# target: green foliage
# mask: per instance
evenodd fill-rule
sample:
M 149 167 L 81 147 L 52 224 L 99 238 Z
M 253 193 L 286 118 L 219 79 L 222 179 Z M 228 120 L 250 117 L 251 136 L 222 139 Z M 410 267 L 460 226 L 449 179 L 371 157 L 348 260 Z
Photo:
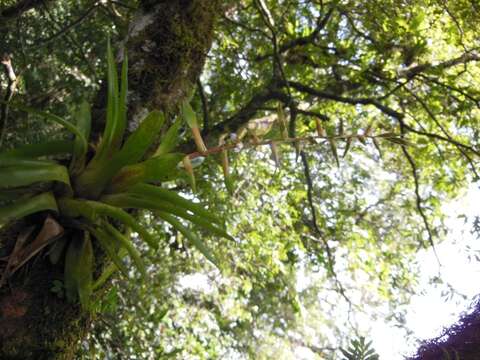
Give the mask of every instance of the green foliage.
M 7 158 L 3 159 L 0 159 L 0 189 L 11 188 L 31 185 L 31 184 L 42 181 L 58 181 L 70 185 L 70 181 L 68 172 L 66 168 L 51 161 L 17 158 Z
M 56 202 L 54 197 L 51 192 L 46 192 L 27 198 L 23 199 L 19 199 L 12 204 L 0 207 L 0 225 L 4 225 L 11 221 L 36 213 L 41 211 L 48 210 L 58 211 Z M 23 190 L 13 196 L 20 196 L 25 194 Z
M 164 122 L 163 114 L 157 110 L 149 113 L 134 132 L 122 143 L 126 126 L 127 60 L 123 62 L 120 91 L 112 51 L 109 43 L 107 52 L 108 74 L 108 99 L 105 131 L 96 153 L 89 159 L 86 140 L 90 135 L 91 119 L 89 105 L 84 101 L 73 114 L 75 125 L 57 116 L 20 105 L 14 105 L 19 109 L 60 124 L 75 135 L 74 143 L 60 141 L 29 145 L 0 153 L 0 190 L 5 191 L 4 197 L 9 199 L 10 204 L 0 207 L 0 224 L 47 210 L 55 210 L 67 230 L 73 234 L 67 245 L 65 236 L 51 248 L 50 259 L 56 265 L 66 245 L 64 280 L 66 296 L 69 301 L 79 301 L 84 310 L 91 310 L 93 288 L 101 286 L 112 272 L 110 268 L 98 280 L 93 278 L 95 260 L 91 236 L 98 242 L 112 262 L 127 278 L 131 275 L 123 260 L 128 254 L 143 278 L 147 278 L 146 265 L 131 239 L 124 235 L 118 228 L 129 228 L 137 232 L 152 249 L 158 249 L 158 244 L 144 227 L 124 209 L 144 209 L 153 211 L 184 234 L 201 253 L 215 263 L 214 255 L 203 242 L 176 217 L 188 221 L 214 234 L 232 239 L 222 227 L 222 222 L 201 206 L 157 185 L 178 175 L 177 165 L 184 155 L 169 152 L 176 128 L 167 132 L 168 136 L 157 155 L 142 162 L 154 142 Z M 35 158 L 67 152 L 71 154 L 69 169 L 54 160 L 39 160 Z M 51 191 L 32 195 L 25 187 L 41 183 L 50 184 Z M 66 184 L 67 188 L 56 186 L 58 182 Z M 70 186 L 70 176 L 75 182 Z
M 84 310 L 88 310 L 90 307 L 93 281 L 92 277 L 94 257 L 90 235 L 87 231 L 70 241 L 65 257 L 65 262 L 64 283 L 67 299 L 73 302 L 75 302 L 78 298 Z
M 83 172 L 85 166 L 87 153 L 88 148 L 84 146 L 82 138 L 89 139 L 90 135 L 91 127 L 91 120 L 90 105 L 84 100 L 79 106 L 77 110 L 74 115 L 74 119 L 77 127 L 82 136 L 83 137 L 76 136 L 74 142 L 74 146 L 72 154 L 72 159 L 70 165 L 70 172 L 73 177 Z
M 352 339 L 347 349 L 343 349 L 342 347 L 341 352 L 346 358 L 342 360 L 379 360 L 379 356 L 376 353 L 372 346 L 372 341 L 366 342 L 366 338 L 361 336 L 357 339 Z
M 93 283 L 98 290 L 118 267 L 129 278 L 147 266 L 149 281 L 143 284 L 116 279 L 117 287 L 94 305 L 105 311 L 91 338 L 97 358 L 111 357 L 156 359 L 169 356 L 181 358 L 294 358 L 299 338 L 307 348 L 337 347 L 350 337 L 344 316 L 350 308 L 341 291 L 351 300 L 352 318 L 358 312 L 368 312 L 370 318 L 387 316 L 394 325 L 405 327 L 404 309 L 411 295 L 418 292 L 416 280 L 422 266 L 414 260 L 419 249 L 430 245 L 421 209 L 436 244 L 445 236 L 443 205 L 463 191 L 478 172 L 479 128 L 478 6 L 469 1 L 329 1 L 263 0 L 274 24 L 274 37 L 255 1 L 227 1 L 217 23 L 216 36 L 201 79 L 205 100 L 199 91 L 179 108 L 182 115 L 162 134 L 159 147 L 121 168 L 113 165 L 111 154 L 123 151 L 123 104 L 127 79 L 125 62 L 120 77 L 109 67 L 108 120 L 101 143 L 92 141 L 79 123 L 88 117 L 77 99 L 93 97 L 106 64 L 114 62 L 111 52 L 103 62 L 105 32 L 122 40 L 134 1 L 109 2 L 61 37 L 59 44 L 31 45 L 56 33 L 59 25 L 80 18 L 90 2 L 66 0 L 46 10 L 30 11 L 16 24 L 22 31 L 7 33 L 4 40 L 22 74 L 16 102 L 48 109 L 71 121 L 90 143 L 86 158 L 66 165 L 65 155 L 82 157 L 82 137 L 66 140 L 59 121 L 41 122 L 42 114 L 13 111 L 6 138 L 15 148 L 5 150 L 1 156 L 29 158 L 54 157 L 71 175 L 74 195 L 69 205 L 68 185 L 44 183 L 69 216 L 82 224 L 113 261 Z M 202 166 L 194 170 L 199 193 L 187 194 L 179 149 L 193 149 L 182 128 L 198 129 L 200 112 L 206 117 L 202 133 L 211 147 L 224 135 L 221 156 L 224 178 L 220 178 L 215 155 L 207 156 Z M 7 221 L 47 209 L 56 212 L 56 202 L 25 200 L 42 192 L 34 186 L 1 190 L 0 197 L 10 207 L 0 210 L 0 219 Z M 249 133 L 237 144 L 228 138 L 246 124 L 265 117 L 275 120 L 258 141 L 276 143 L 279 164 L 272 163 L 270 152 L 255 144 Z M 147 231 L 119 240 L 106 224 L 127 233 L 133 220 L 116 210 L 120 207 L 150 209 L 132 213 Z M 180 287 L 184 278 L 199 274 L 208 279 L 206 289 Z M 294 151 L 305 154 L 312 182 L 309 192 L 303 162 L 296 161 Z M 78 175 L 85 173 L 85 166 L 95 170 L 79 193 Z M 198 198 L 209 199 L 203 213 L 181 203 L 192 204 Z M 224 222 L 210 217 L 212 213 L 219 213 L 237 242 L 225 237 Z M 139 83 L 158 80 L 149 71 Z M 63 250 L 59 244 L 55 262 L 62 264 Z M 158 58 L 163 62 L 165 45 L 159 42 Z M 141 254 L 144 264 L 138 262 L 128 244 Z M 334 354 L 325 349 L 319 358 L 336 358 Z M 223 270 L 218 273 L 202 252 Z M 143 89 L 134 89 L 133 98 L 141 97 Z M 184 229 L 188 221 L 196 230 Z M 131 60 L 142 63 L 137 53 Z M 414 169 L 404 151 L 412 156 Z

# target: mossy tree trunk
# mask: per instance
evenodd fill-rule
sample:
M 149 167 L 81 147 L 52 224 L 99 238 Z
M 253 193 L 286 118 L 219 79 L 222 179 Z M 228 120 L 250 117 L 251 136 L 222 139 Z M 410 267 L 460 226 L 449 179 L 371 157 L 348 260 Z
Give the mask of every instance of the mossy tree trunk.
M 129 81 L 129 108 L 130 120 L 134 121 L 144 112 L 155 109 L 175 110 L 176 106 L 189 92 L 200 74 L 206 54 L 211 44 L 215 16 L 219 11 L 220 2 L 216 0 L 146 0 L 141 2 L 141 6 L 130 27 L 126 45 L 129 55 L 130 70 Z M 63 265 L 53 266 L 41 254 L 33 259 L 8 281 L 7 285 L 0 289 L 0 359 L 73 359 L 81 341 L 87 333 L 90 322 L 94 320 L 91 315 L 82 313 L 78 306 L 71 305 L 51 291 L 54 280 L 63 278 Z M 42 217 L 38 215 L 2 229 L 0 233 L 0 242 L 1 256 L 9 255 L 19 234 L 31 223 L 41 224 Z M 100 116 L 94 120 L 98 125 L 94 127 L 94 131 L 101 131 L 102 120 Z M 101 91 L 97 103 L 103 103 Z

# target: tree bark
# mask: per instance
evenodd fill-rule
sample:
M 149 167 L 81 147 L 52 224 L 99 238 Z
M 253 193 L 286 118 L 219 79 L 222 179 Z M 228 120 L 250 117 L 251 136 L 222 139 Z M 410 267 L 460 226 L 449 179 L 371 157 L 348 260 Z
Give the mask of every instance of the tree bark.
M 172 111 L 187 96 L 199 76 L 212 40 L 215 16 L 220 12 L 220 0 L 144 0 L 130 27 L 128 37 L 125 42 L 129 55 L 129 112 L 131 121 L 136 121 L 147 111 L 159 108 Z M 80 342 L 87 333 L 92 316 L 81 312 L 78 306 L 70 304 L 51 291 L 53 280 L 63 280 L 63 265 L 52 266 L 44 256 L 40 255 L 31 260 L 0 289 L 0 359 L 73 359 Z M 0 257 L 9 256 L 19 233 L 31 224 L 41 224 L 42 215 L 35 215 L 24 221 L 12 224 L 0 230 Z M 95 131 L 100 131 L 100 126 L 96 126 Z M 99 99 L 104 96 L 100 92 Z M 97 123 L 103 123 L 99 118 Z

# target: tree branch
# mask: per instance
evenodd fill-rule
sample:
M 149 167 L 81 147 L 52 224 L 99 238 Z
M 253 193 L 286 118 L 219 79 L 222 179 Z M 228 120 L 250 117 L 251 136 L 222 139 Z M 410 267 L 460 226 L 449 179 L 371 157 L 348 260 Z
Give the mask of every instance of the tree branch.
M 319 98 L 336 101 L 353 105 L 373 105 L 384 113 L 394 118 L 403 118 L 404 115 L 387 106 L 382 104 L 378 100 L 370 98 L 359 98 L 347 97 L 327 92 L 313 88 L 295 81 L 288 81 L 288 84 L 283 83 L 285 82 L 280 82 L 279 86 L 284 86 L 289 85 L 292 88 L 296 90 Z
M 399 77 L 411 78 L 419 74 L 428 70 L 442 70 L 458 65 L 476 61 L 480 61 L 480 56 L 473 52 L 467 52 L 456 58 L 444 61 L 438 64 L 426 63 L 403 69 L 398 72 Z
M 307 348 L 312 351 L 312 352 L 321 356 L 326 356 L 327 351 L 328 352 L 334 352 L 338 349 L 337 348 L 331 347 L 319 347 L 308 343 L 302 339 L 301 338 L 297 339 L 298 338 L 289 337 L 289 341 L 298 346 Z
M 320 119 L 323 121 L 329 121 L 330 119 L 327 115 L 314 111 L 298 109 L 297 107 L 297 113 L 302 115 L 319 118 Z
M 441 135 L 434 133 L 427 132 L 418 130 L 411 126 L 406 123 L 405 122 L 403 118 L 397 118 L 403 127 L 407 130 L 414 133 L 428 137 L 434 139 L 441 140 L 462 148 L 471 152 L 478 156 L 480 156 L 480 151 L 479 151 L 475 149 L 471 146 L 467 145 L 455 140 L 450 138 L 450 139 Z
M 278 45 L 278 53 L 282 54 L 293 48 L 307 45 L 313 43 L 316 39 L 321 31 L 326 25 L 330 19 L 335 7 L 333 7 L 322 17 L 320 16 L 317 21 L 317 24 L 314 30 L 309 35 L 293 39 L 282 44 Z M 257 61 L 262 61 L 270 57 L 276 55 L 273 53 L 267 53 L 269 54 L 261 55 L 254 59 Z
M 339 280 L 334 268 L 334 257 L 331 249 L 325 237 L 325 234 L 321 230 L 318 225 L 316 215 L 316 210 L 314 205 L 313 194 L 313 184 L 309 165 L 307 157 L 305 152 L 301 150 L 300 154 L 302 161 L 304 169 L 304 175 L 306 180 L 307 190 L 307 197 L 311 213 L 312 213 L 312 223 L 314 231 L 318 237 L 322 240 L 327 254 L 327 271 L 329 275 L 333 277 L 338 290 L 341 295 L 347 302 L 351 307 L 352 303 L 351 301 L 347 296 L 345 290 L 343 286 Z
M 423 209 L 422 204 L 423 200 L 420 194 L 420 183 L 417 166 L 413 158 L 405 146 L 401 146 L 402 151 L 411 167 L 412 175 L 414 182 L 415 190 L 416 206 L 417 210 L 421 217 L 428 235 L 428 239 L 438 263 L 439 267 L 441 267 L 441 263 L 437 253 L 433 239 L 433 234 L 429 224 L 428 219 Z M 405 134 L 405 127 L 400 122 L 400 129 L 403 137 Z
M 448 140 L 448 142 L 452 143 L 458 150 L 467 160 L 476 179 L 480 178 L 472 159 L 466 152 L 451 136 L 445 128 L 439 121 L 437 117 L 425 102 L 425 101 L 413 92 L 409 90 L 407 90 L 411 95 L 411 96 L 415 98 L 417 102 L 419 102 L 422 107 L 428 115 L 434 122 Z
M 211 131 L 208 132 L 209 135 L 214 135 L 222 133 L 226 131 L 235 132 L 238 128 L 251 119 L 254 118 L 259 109 L 267 102 L 273 100 L 279 100 L 288 105 L 290 99 L 288 95 L 275 89 L 268 88 L 254 95 L 247 104 L 242 107 L 238 112 L 213 127 Z
M 465 150 L 467 150 L 479 156 L 480 156 L 480 152 L 471 146 L 462 143 L 450 137 L 446 137 L 438 134 L 425 132 L 416 129 L 405 123 L 403 114 L 381 103 L 377 99 L 367 98 L 359 98 L 347 97 L 338 95 L 315 89 L 297 82 L 289 81 L 288 83 L 293 89 L 319 98 L 336 101 L 353 105 L 370 105 L 374 106 L 387 115 L 399 121 L 405 129 L 414 133 L 447 142 Z M 283 83 L 279 84 L 283 86 Z

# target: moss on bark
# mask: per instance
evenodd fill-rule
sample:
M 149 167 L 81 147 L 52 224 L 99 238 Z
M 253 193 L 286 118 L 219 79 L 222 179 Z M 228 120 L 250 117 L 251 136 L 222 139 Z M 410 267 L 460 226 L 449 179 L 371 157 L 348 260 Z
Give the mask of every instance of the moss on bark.
M 205 58 L 212 41 L 214 16 L 218 11 L 219 1 L 213 0 L 176 0 L 172 1 L 144 1 L 142 11 L 133 21 L 130 27 L 127 45 L 131 62 L 129 81 L 134 88 L 138 89 L 133 100 L 133 113 L 137 115 L 139 107 L 151 109 L 158 108 L 167 110 L 174 107 L 187 96 L 202 70 Z
M 8 281 L 8 285 L 0 289 L 0 359 L 72 359 L 76 351 L 79 338 L 83 337 L 87 330 L 89 322 L 89 315 L 81 313 L 78 306 L 70 304 L 51 291 L 54 280 L 63 280 L 63 269 L 62 264 L 53 267 L 44 257 L 40 256 L 31 261 Z M 20 222 L 3 229 L 0 234 L 0 242 L 5 253 L 9 253 L 13 247 L 15 240 L 22 229 L 31 224 Z

